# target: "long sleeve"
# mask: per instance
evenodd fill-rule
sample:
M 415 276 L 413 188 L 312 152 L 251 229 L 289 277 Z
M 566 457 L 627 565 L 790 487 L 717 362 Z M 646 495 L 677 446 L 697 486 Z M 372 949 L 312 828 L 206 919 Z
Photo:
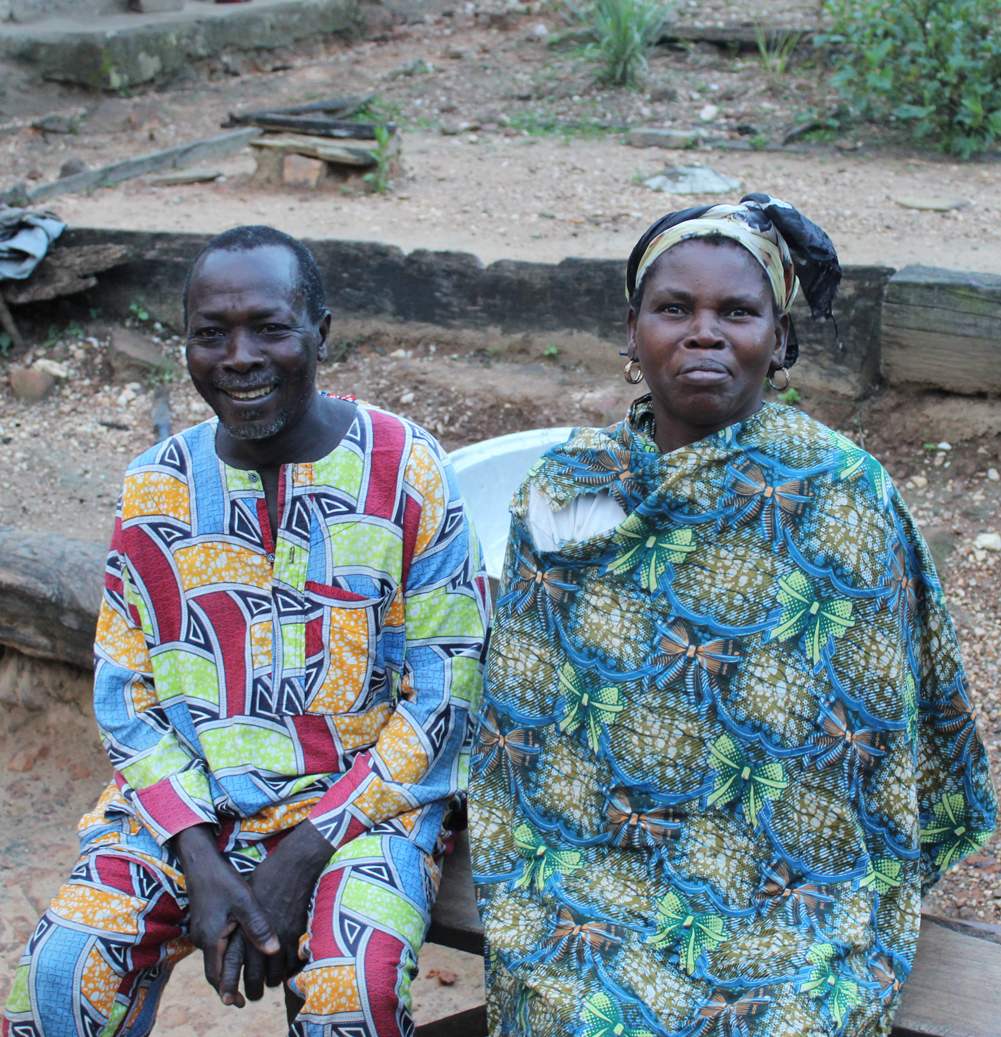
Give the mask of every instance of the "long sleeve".
M 120 505 L 110 552 L 95 645 L 95 712 L 102 741 L 116 771 L 116 780 L 122 792 L 143 822 L 161 843 L 188 826 L 217 821 L 204 761 L 190 749 L 177 728 L 166 689 L 155 686 L 145 627 L 151 625 L 150 610 L 132 576 L 125 550 Z M 186 712 L 181 711 L 175 719 L 179 722 Z
M 485 579 L 478 545 L 450 466 L 430 439 L 416 438 L 405 471 L 407 514 L 404 520 L 404 577 L 389 610 L 383 638 L 395 645 L 395 709 L 371 749 L 357 756 L 349 770 L 338 778 L 313 809 L 309 820 L 337 847 L 379 823 L 437 801 L 445 801 L 465 790 L 470 752 L 470 717 L 479 697 L 487 616 Z

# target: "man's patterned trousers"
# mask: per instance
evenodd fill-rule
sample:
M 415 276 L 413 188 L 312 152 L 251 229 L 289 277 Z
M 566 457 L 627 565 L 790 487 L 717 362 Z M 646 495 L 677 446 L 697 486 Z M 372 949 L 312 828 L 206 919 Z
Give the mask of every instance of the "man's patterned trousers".
M 130 818 L 111 820 L 103 814 L 104 799 L 81 823 L 83 848 L 76 867 L 37 926 L 20 961 L 3 1019 L 2 1037 L 146 1037 L 152 1029 L 160 997 L 174 965 L 195 949 L 187 937 L 187 901 L 183 877 L 173 856 Z M 289 1033 L 298 1037 L 411 1037 L 410 986 L 441 872 L 432 856 L 398 834 L 379 833 L 378 828 L 341 846 L 322 873 L 310 908 L 309 928 L 300 945 L 305 967 L 288 984 L 305 1002 Z M 239 872 L 249 872 L 278 841 L 274 838 L 223 852 Z

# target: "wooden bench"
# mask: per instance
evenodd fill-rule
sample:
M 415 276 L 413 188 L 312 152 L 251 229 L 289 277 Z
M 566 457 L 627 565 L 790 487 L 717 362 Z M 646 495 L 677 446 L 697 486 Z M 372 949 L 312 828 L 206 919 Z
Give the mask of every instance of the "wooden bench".
M 1001 927 L 923 914 L 917 953 L 892 1030 L 892 1037 L 999 1037 L 1001 1033 Z M 442 881 L 427 940 L 434 943 L 473 953 L 483 954 L 483 933 L 475 903 L 467 832 L 456 837 L 455 852 L 444 860 Z M 416 1037 L 484 1037 L 487 1033 L 486 1006 L 479 1007 L 417 1026 Z

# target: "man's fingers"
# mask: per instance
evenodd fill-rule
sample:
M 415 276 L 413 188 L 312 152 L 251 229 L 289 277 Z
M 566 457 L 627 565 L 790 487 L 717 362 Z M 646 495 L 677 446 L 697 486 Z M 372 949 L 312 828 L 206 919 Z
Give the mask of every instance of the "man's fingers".
M 285 963 L 286 955 L 283 949 L 281 953 L 271 956 L 266 959 L 266 982 L 268 987 L 273 987 L 280 986 L 286 977 L 285 972 Z
M 266 955 L 276 954 L 280 948 L 280 943 L 266 916 L 252 895 L 248 899 L 235 908 L 233 912 L 249 942 Z
M 267 963 L 274 960 L 270 957 L 266 957 L 251 945 L 246 944 L 244 962 L 244 988 L 247 998 L 252 1001 L 260 1000 L 263 996 Z
M 230 939 L 224 955 L 218 992 L 223 1004 L 243 1007 L 245 1001 L 239 991 L 239 983 L 241 971 L 244 965 L 246 945 L 242 930 L 237 930 Z

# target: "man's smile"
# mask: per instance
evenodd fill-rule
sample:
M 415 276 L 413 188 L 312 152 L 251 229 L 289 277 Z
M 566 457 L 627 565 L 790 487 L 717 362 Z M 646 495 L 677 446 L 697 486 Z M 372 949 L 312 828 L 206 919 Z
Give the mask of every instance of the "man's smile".
M 222 392 L 234 399 L 244 401 L 258 399 L 269 394 L 275 387 L 274 383 L 246 390 L 220 388 Z

